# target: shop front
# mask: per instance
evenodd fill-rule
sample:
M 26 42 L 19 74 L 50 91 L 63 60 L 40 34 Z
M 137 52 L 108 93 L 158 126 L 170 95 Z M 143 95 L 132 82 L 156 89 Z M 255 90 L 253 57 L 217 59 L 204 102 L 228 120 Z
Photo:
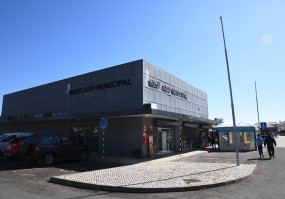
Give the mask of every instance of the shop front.
M 168 117 L 168 119 L 163 118 L 165 119 L 155 118 L 153 120 L 147 119 L 142 120 L 148 124 L 143 126 L 144 131 L 144 135 L 148 135 L 153 136 L 154 143 L 153 144 L 154 156 L 162 154 L 171 153 L 180 151 L 180 143 L 181 145 L 181 150 L 186 151 L 201 147 L 201 132 L 206 135 L 208 134 L 208 129 L 211 125 L 201 125 L 201 121 L 195 121 L 188 119 L 183 119 L 183 128 L 180 135 L 180 132 L 178 126 L 178 120 L 175 118 Z M 151 151 L 149 142 L 144 142 L 144 153 L 151 156 Z M 146 136 L 143 140 L 147 140 Z M 181 135 L 181 144 L 180 141 L 180 137 Z
M 158 127 L 158 146 L 158 153 L 174 152 L 174 129 L 172 128 L 164 128 L 160 127 L 159 129 Z

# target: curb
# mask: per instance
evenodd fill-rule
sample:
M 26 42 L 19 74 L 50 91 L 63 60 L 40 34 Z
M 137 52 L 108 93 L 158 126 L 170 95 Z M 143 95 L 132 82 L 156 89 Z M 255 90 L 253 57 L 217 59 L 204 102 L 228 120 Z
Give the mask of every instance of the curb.
M 116 192 L 137 193 L 149 193 L 170 192 L 178 192 L 189 191 L 193 191 L 212 188 L 229 185 L 236 183 L 237 183 L 250 179 L 253 175 L 253 174 L 257 167 L 255 167 L 252 172 L 252 173 L 244 177 L 233 180 L 228 181 L 214 184 L 202 185 L 198 186 L 186 187 L 180 187 L 160 188 L 138 188 L 134 187 L 134 188 L 125 187 L 117 186 L 118 187 L 113 186 L 99 185 L 93 184 L 74 181 L 61 179 L 60 178 L 52 177 L 50 178 L 49 182 L 58 184 L 63 185 L 79 188 L 94 190 L 106 191 L 111 192 Z

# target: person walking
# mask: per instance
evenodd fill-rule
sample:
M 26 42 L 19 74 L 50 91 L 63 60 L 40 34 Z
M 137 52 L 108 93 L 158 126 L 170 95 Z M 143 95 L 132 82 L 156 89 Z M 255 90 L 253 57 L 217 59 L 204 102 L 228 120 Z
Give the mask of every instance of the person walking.
M 212 137 L 211 139 L 212 149 L 213 151 L 217 149 L 216 148 L 215 137 Z
M 265 148 L 267 144 L 268 153 L 271 160 L 272 157 L 275 158 L 274 149 L 274 144 L 276 148 L 276 142 L 274 138 L 274 136 L 275 135 L 271 134 L 269 135 L 268 135 L 264 142 L 264 144 Z
M 256 143 L 258 147 L 258 151 L 260 156 L 260 160 L 262 158 L 264 158 L 262 145 L 264 141 L 263 140 L 260 136 L 260 134 L 258 134 L 256 139 Z

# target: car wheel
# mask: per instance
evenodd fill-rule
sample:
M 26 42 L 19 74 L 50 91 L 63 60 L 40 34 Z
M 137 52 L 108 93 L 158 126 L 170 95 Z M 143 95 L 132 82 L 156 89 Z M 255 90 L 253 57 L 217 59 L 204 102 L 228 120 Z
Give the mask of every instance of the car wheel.
M 82 151 L 80 155 L 80 160 L 82 161 L 86 161 L 87 160 L 89 155 L 88 154 L 86 151 Z
M 42 163 L 46 166 L 52 166 L 55 162 L 55 157 L 52 153 L 48 153 L 44 155 L 42 161 Z

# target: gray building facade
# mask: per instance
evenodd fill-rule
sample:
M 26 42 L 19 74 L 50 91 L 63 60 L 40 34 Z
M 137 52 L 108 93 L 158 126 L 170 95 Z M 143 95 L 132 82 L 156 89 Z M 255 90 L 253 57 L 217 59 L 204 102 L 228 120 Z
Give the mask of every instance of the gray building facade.
M 38 133 L 60 134 L 72 137 L 76 142 L 90 146 L 91 151 L 100 153 L 102 149 L 102 130 L 100 126 L 100 117 L 108 117 L 108 123 L 105 133 L 105 153 L 123 155 L 137 154 L 142 157 L 149 156 L 153 148 L 155 154 L 180 150 L 180 133 L 178 127 L 178 120 L 182 118 L 184 125 L 181 136 L 183 150 L 199 146 L 203 135 L 215 121 L 208 119 L 208 111 L 207 94 L 163 70 L 144 60 L 139 60 L 132 62 L 81 75 L 5 95 L 3 101 L 0 130 L 4 132 L 26 131 Z

